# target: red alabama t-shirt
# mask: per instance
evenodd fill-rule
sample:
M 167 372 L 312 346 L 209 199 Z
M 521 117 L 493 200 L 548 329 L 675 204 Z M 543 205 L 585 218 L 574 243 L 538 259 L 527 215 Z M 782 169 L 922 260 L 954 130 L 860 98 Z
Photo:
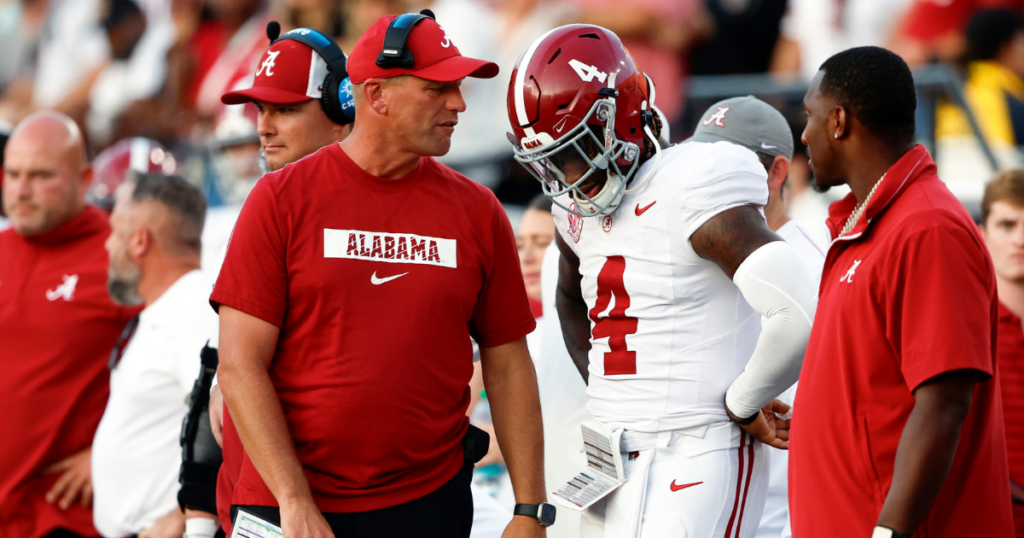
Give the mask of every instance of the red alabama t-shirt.
M 995 358 L 997 305 L 994 270 L 986 247 L 969 214 L 936 175 L 935 165 L 923 146 L 916 146 L 891 167 L 852 233 L 832 241 L 822 274 L 817 311 L 794 406 L 789 465 L 791 522 L 794 537 L 870 536 L 892 483 L 896 452 L 906 422 L 915 404 L 912 392 L 925 381 L 945 372 L 971 368 L 980 374 L 969 413 L 963 425 L 953 465 L 940 493 L 914 538 L 1012 536 L 1013 530 L 1002 409 Z M 834 238 L 857 202 L 852 194 L 831 207 L 829 225 Z
M 467 428 L 468 383 L 473 373 L 471 336 L 483 347 L 499 346 L 524 336 L 535 328 L 522 279 L 514 237 L 507 217 L 492 192 L 429 158 L 423 158 L 415 172 L 401 179 L 381 179 L 357 167 L 336 143 L 262 178 L 249 196 L 238 219 L 211 302 L 236 308 L 282 328 L 270 373 L 317 504 L 323 512 L 354 512 L 386 508 L 425 496 L 452 478 L 463 464 L 461 440 Z M 278 505 L 246 456 L 233 498 L 234 504 Z

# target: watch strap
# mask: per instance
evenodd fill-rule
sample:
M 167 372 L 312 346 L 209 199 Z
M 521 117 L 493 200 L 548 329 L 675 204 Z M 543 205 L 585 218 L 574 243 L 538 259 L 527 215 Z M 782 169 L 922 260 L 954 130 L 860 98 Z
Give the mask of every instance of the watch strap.
M 756 420 L 759 416 L 761 412 L 760 409 L 751 416 L 741 420 L 734 420 L 735 423 L 740 426 L 745 426 L 750 424 Z
M 903 535 L 898 533 L 894 530 L 890 528 L 881 525 L 877 525 L 874 529 L 871 538 L 910 538 L 910 535 Z
M 540 516 L 539 515 L 540 505 L 532 504 L 526 504 L 518 503 L 514 505 L 513 515 L 520 515 L 527 516 L 536 519 Z

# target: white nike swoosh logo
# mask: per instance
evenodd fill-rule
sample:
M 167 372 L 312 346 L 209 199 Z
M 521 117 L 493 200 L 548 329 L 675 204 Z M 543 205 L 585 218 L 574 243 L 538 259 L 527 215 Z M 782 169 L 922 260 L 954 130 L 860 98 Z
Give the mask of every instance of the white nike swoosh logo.
M 761 148 L 766 150 L 775 149 L 778 147 L 776 146 L 770 145 L 766 145 L 768 144 L 762 142 L 761 144 Z
M 388 277 L 384 278 L 377 278 L 375 271 L 371 277 L 371 283 L 374 285 L 380 285 L 391 281 L 406 275 L 409 274 L 408 272 Z

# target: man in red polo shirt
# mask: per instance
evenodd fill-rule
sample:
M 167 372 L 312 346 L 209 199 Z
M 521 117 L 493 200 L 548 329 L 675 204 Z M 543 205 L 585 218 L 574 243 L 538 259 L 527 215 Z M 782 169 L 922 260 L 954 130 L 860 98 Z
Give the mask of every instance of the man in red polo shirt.
M 92 522 L 90 448 L 107 400 L 109 382 L 108 359 L 122 329 L 140 309 L 117 307 L 107 293 L 107 256 L 103 245 L 110 232 L 105 211 L 84 202 L 92 176 L 81 135 L 72 120 L 62 114 L 43 112 L 28 117 L 15 129 L 5 149 L 3 203 L 13 228 L 0 232 L 0 372 L 0 428 L 6 435 L 0 446 L 0 537 L 20 538 L 98 536 Z
M 1024 324 L 1022 320 L 1024 316 L 1024 168 L 1002 172 L 986 186 L 982 204 L 982 218 L 981 231 L 992 258 L 996 276 L 999 302 L 998 329 L 998 359 L 1011 484 L 1011 493 L 1014 500 L 1013 509 L 1017 538 L 1024 538 Z
M 535 376 L 524 338 L 534 328 L 508 219 L 491 192 L 429 158 L 446 154 L 459 112 L 466 110 L 458 86 L 465 76 L 494 77 L 497 65 L 461 56 L 442 28 L 430 16 L 405 15 L 380 19 L 360 39 L 347 62 L 359 121 L 343 144 L 333 144 L 262 179 L 249 196 L 239 218 L 211 301 L 221 314 L 220 384 L 247 453 L 232 500 L 237 509 L 280 524 L 288 537 L 379 536 L 468 536 L 472 519 L 471 470 L 463 451 L 472 362 L 471 337 L 480 343 L 483 369 L 497 434 L 520 503 L 539 503 L 545 498 L 540 415 Z M 506 536 L 543 536 L 539 522 L 524 515 L 513 519 Z
M 853 193 L 831 206 L 828 224 L 833 239 L 822 274 L 818 307 L 796 397 L 791 433 L 790 480 L 791 521 L 794 537 L 1006 537 L 1012 534 L 1009 484 L 1000 395 L 995 361 L 996 287 L 991 260 L 972 218 L 937 176 L 934 162 L 923 147 L 914 145 L 916 96 L 912 75 L 903 60 L 885 49 L 863 46 L 836 54 L 823 64 L 804 100 L 808 123 L 803 135 L 816 181 L 823 186 L 848 184 Z
M 226 105 L 240 105 L 250 102 L 258 108 L 257 129 L 268 170 L 278 170 L 326 146 L 344 139 L 350 133 L 354 105 L 349 94 L 340 91 L 338 99 L 325 106 L 322 101 L 325 82 L 329 76 L 345 82 L 345 55 L 337 45 L 315 30 L 298 28 L 279 36 L 280 24 L 271 21 L 267 30 L 271 44 L 260 59 L 251 87 L 226 92 L 221 98 Z M 222 447 L 223 462 L 216 483 L 216 513 L 226 534 L 231 534 L 230 510 L 234 487 L 241 470 L 244 451 L 230 414 L 226 411 L 219 384 L 211 390 L 209 405 L 211 425 L 214 435 Z M 239 203 L 215 208 L 207 213 L 207 222 L 203 238 L 204 250 L 215 255 L 204 260 L 204 268 L 219 272 L 224 255 L 224 250 L 243 205 Z M 186 510 L 190 537 L 213 536 L 217 530 L 217 522 L 208 520 L 212 514 L 208 505 L 204 509 Z M 322 44 L 319 53 L 306 43 L 292 39 L 297 35 Z M 336 65 L 328 65 L 326 56 L 330 56 Z M 326 110 L 334 110 L 329 117 Z

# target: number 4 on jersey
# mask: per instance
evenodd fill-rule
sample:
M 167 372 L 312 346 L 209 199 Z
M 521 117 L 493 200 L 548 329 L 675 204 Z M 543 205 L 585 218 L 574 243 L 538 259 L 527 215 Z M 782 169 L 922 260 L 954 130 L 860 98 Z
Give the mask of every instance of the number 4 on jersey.
M 595 77 L 599 80 L 600 83 L 605 83 L 607 77 L 606 73 L 601 71 L 595 66 L 586 64 L 575 59 L 571 59 L 568 63 L 580 77 L 584 82 L 592 82 Z
M 625 259 L 621 256 L 610 256 L 600 271 L 597 281 L 597 299 L 595 305 L 589 312 L 589 318 L 593 323 L 592 336 L 594 340 L 607 337 L 610 350 L 604 354 L 604 375 L 625 375 L 636 374 L 636 352 L 628 350 L 626 344 L 626 336 L 637 332 L 638 318 L 626 316 L 625 311 L 630 307 L 630 298 L 624 286 L 623 278 L 625 267 Z M 606 317 L 598 317 L 609 305 L 613 295 L 616 303 Z

